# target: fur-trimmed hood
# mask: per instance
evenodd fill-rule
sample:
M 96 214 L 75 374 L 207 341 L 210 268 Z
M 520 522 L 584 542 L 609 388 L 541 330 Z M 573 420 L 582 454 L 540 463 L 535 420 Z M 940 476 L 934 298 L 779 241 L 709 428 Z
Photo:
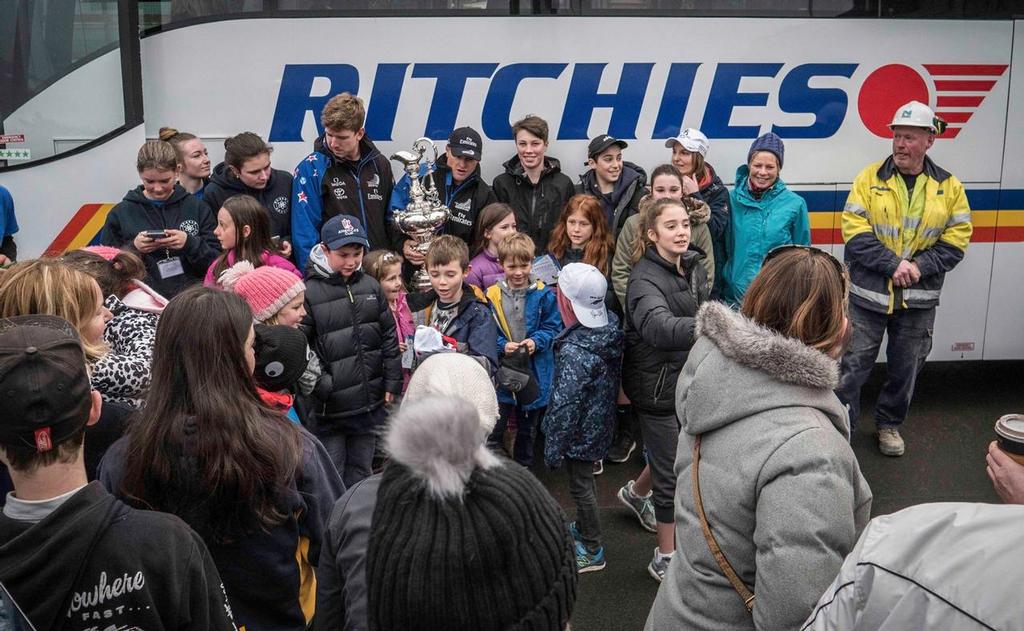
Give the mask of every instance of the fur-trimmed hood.
M 849 424 L 846 411 L 832 392 L 838 383 L 839 365 L 837 361 L 797 340 L 772 331 L 733 311 L 722 303 L 710 302 L 702 306 L 696 317 L 697 341 L 682 372 L 677 389 L 677 406 L 684 429 L 691 434 L 703 433 L 767 410 L 798 407 L 816 408 L 826 415 L 840 432 L 849 437 Z

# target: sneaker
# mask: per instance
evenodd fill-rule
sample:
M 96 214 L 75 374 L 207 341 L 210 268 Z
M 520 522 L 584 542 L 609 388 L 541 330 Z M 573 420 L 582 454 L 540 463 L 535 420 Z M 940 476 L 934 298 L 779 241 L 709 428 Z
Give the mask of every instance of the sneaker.
M 661 584 L 663 580 L 669 564 L 672 558 L 672 555 L 662 555 L 659 548 L 656 547 L 654 551 L 654 555 L 647 568 L 650 575 Z
M 580 533 L 578 529 L 577 523 L 578 522 L 574 521 L 569 523 L 568 528 L 572 537 L 574 542 L 578 543 L 582 542 L 582 538 Z
M 606 459 L 613 463 L 622 463 L 627 462 L 637 446 L 636 442 L 627 434 L 623 432 L 616 440 L 607 454 Z
M 603 464 L 603 460 L 598 460 L 593 462 L 593 475 L 596 476 L 602 475 L 604 471 Z
M 656 518 L 651 500 L 651 493 L 644 497 L 639 496 L 634 489 L 635 482 L 631 479 L 618 492 L 617 497 L 622 504 L 631 509 L 638 519 L 642 527 L 650 532 L 657 532 Z
M 582 542 L 577 541 L 575 548 L 577 571 L 579 573 L 583 573 L 599 571 L 604 569 L 606 565 L 605 557 L 603 547 L 594 552 L 589 552 L 586 547 Z
M 897 457 L 903 455 L 905 450 L 905 445 L 904 441 L 896 428 L 883 428 L 878 430 L 879 451 L 884 455 Z

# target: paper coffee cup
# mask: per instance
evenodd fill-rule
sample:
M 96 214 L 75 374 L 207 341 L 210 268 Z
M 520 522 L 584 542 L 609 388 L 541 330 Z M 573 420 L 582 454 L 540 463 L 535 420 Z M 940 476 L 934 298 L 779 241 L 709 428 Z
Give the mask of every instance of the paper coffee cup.
M 1007 414 L 998 419 L 995 425 L 998 447 L 1020 464 L 1024 466 L 1024 415 L 1018 414 Z

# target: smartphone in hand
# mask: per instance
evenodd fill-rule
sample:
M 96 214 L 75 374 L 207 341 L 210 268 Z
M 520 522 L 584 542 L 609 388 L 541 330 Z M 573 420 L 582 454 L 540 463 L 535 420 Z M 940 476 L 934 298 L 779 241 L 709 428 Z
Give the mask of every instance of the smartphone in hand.
M 168 237 L 167 231 L 163 230 L 148 230 L 143 232 L 143 234 L 146 238 L 153 239 L 163 239 Z

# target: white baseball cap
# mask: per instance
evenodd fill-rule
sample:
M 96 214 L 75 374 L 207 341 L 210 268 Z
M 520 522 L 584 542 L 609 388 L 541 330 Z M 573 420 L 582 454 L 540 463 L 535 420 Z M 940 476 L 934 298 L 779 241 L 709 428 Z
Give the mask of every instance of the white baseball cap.
M 583 326 L 590 328 L 602 327 L 608 325 L 608 315 L 605 305 L 605 298 L 607 291 L 607 280 L 601 272 L 594 266 L 582 263 L 570 263 L 561 269 L 558 276 L 558 288 L 565 297 L 571 304 L 575 316 Z
M 934 111 L 927 105 L 915 100 L 908 103 L 897 109 L 889 126 L 891 129 L 897 126 L 907 126 L 923 128 L 927 129 L 933 133 L 938 133 L 936 122 L 936 117 Z
M 698 153 L 705 158 L 710 146 L 709 140 L 706 135 L 694 128 L 686 128 L 677 137 L 666 140 L 665 145 L 666 148 L 672 148 L 674 144 L 679 144 L 689 152 Z

